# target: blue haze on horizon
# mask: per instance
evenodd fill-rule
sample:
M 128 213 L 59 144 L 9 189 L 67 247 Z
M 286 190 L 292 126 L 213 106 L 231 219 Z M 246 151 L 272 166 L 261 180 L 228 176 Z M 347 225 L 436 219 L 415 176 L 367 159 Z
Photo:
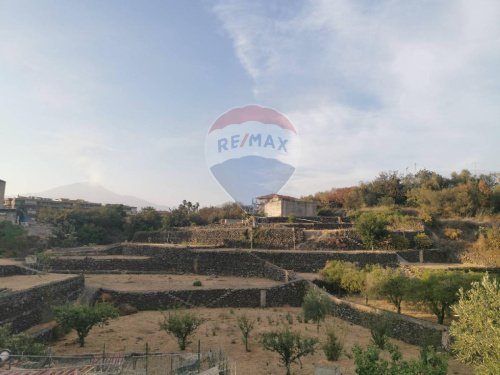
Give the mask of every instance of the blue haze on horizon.
M 135 195 L 156 203 L 172 206 L 184 199 L 215 205 L 231 199 L 212 178 L 204 159 L 204 136 L 215 119 L 228 109 L 253 103 L 271 107 L 287 115 L 298 129 L 302 140 L 302 157 L 296 173 L 281 192 L 292 195 L 301 195 L 369 180 L 381 171 L 396 170 L 403 172 L 425 167 L 445 174 L 465 168 L 481 173 L 500 171 L 500 22 L 500 1 L 360 1 L 296 0 L 287 2 L 230 0 L 198 1 L 113 1 L 0 0 L 0 178 L 7 181 L 7 195 L 41 191 L 57 186 L 82 181 L 95 182 L 121 194 Z

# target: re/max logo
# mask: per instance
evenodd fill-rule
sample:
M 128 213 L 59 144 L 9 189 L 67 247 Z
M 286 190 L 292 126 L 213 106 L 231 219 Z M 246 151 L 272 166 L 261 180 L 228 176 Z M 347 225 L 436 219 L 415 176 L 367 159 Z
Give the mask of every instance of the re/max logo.
M 247 145 L 247 147 L 257 147 L 270 148 L 280 150 L 287 152 L 286 146 L 289 139 L 284 139 L 280 137 L 274 137 L 270 135 L 265 136 L 261 134 L 253 134 L 245 133 L 242 137 L 238 134 L 232 136 L 228 138 L 218 138 L 218 153 L 231 149 L 241 148 Z

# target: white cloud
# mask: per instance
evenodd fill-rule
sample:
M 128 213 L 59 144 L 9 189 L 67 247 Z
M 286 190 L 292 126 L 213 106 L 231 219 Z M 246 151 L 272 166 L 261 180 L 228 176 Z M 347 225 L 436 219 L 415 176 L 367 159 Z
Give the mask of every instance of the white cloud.
M 234 42 L 235 53 L 253 80 L 257 101 L 284 110 L 301 131 L 303 153 L 302 166 L 285 190 L 296 193 L 352 183 L 371 177 L 381 170 L 404 170 L 415 165 L 445 171 L 476 166 L 488 170 L 500 169 L 497 144 L 500 137 L 499 119 L 500 81 L 497 70 L 500 65 L 500 3 L 495 1 L 417 2 L 367 2 L 312 0 L 281 13 L 268 3 L 237 1 L 220 1 L 214 10 Z

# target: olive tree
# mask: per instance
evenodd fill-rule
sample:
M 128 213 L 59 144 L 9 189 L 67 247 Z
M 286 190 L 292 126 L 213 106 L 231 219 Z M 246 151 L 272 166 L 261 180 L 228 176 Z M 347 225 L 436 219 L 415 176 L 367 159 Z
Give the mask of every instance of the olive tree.
M 174 313 L 164 317 L 164 321 L 160 323 L 160 328 L 170 334 L 176 337 L 180 350 L 185 350 L 188 344 L 190 343 L 189 338 L 204 321 L 203 319 L 199 318 L 192 314 L 188 313 Z
M 55 320 L 65 329 L 75 329 L 77 333 L 80 347 L 83 347 L 85 343 L 85 339 L 88 335 L 91 329 L 96 325 L 103 325 L 108 324 L 109 320 L 113 318 L 117 318 L 120 315 L 118 309 L 109 303 L 98 303 L 94 305 L 75 305 L 67 304 L 62 306 L 54 307 Z
M 291 331 L 287 329 L 283 331 L 275 331 L 263 333 L 261 336 L 261 343 L 264 349 L 277 353 L 280 357 L 282 363 L 286 369 L 286 375 L 291 375 L 291 365 L 296 362 L 299 362 L 302 357 L 315 353 L 315 347 L 318 342 L 318 340 L 314 338 L 308 338 L 302 337 L 300 333 Z
M 319 327 L 321 322 L 325 320 L 326 317 L 329 313 L 331 311 L 332 303 L 328 295 L 320 289 L 315 287 L 311 287 L 306 294 L 303 301 L 302 307 L 305 321 L 311 320 L 317 325 L 317 329 L 319 332 Z
M 453 338 L 452 348 L 460 361 L 475 366 L 477 375 L 500 374 L 500 286 L 497 280 L 486 275 L 481 282 L 473 282 L 471 288 L 467 293 L 462 288 L 459 292 L 459 302 L 452 307 L 453 312 L 458 315 L 458 320 L 451 322 L 450 332 Z

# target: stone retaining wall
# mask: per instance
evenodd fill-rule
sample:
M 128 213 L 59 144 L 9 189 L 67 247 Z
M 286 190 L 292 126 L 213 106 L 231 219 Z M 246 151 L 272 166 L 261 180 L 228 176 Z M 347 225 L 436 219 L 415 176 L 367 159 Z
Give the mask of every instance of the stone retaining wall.
M 290 306 L 297 307 L 301 306 L 302 302 L 308 286 L 308 282 L 301 280 L 296 280 L 279 286 L 264 288 L 241 288 L 186 290 L 157 291 L 143 292 L 133 292 L 119 291 L 108 289 L 101 289 L 101 293 L 106 293 L 110 295 L 112 300 L 116 305 L 125 304 L 129 304 L 140 310 L 147 310 L 168 309 L 180 307 L 211 307 L 215 308 L 219 307 L 248 308 Z
M 84 287 L 84 277 L 80 275 L 38 286 L 23 290 L 4 293 L 0 296 L 0 325 L 8 323 L 11 323 L 14 332 L 19 332 L 46 321 L 50 320 L 52 306 L 63 304 L 67 302 L 76 300 Z
M 15 265 L 0 265 L 0 277 L 14 276 L 19 275 L 31 275 L 37 273 L 29 269 Z
M 322 269 L 328 260 L 339 260 L 359 263 L 362 266 L 369 264 L 396 265 L 398 263 L 396 254 L 395 252 L 345 251 L 295 251 L 291 252 L 281 251 L 255 251 L 254 253 L 259 257 L 282 268 L 298 272 L 315 273 Z
M 259 227 L 255 228 L 247 227 L 230 227 L 228 228 L 184 228 L 176 230 L 143 232 L 136 232 L 133 238 L 133 242 L 146 243 L 168 243 L 177 244 L 182 243 L 197 244 L 201 244 L 213 247 L 238 247 L 249 248 L 253 246 L 255 248 L 280 249 L 292 249 L 298 244 L 304 240 L 303 229 L 282 227 L 278 228 L 268 227 Z
M 81 272 L 92 273 L 110 273 L 126 271 L 132 273 L 162 273 L 179 274 L 190 273 L 206 275 L 218 275 L 248 277 L 263 277 L 278 281 L 286 282 L 295 278 L 295 273 L 287 271 L 257 256 L 250 251 L 238 250 L 228 250 L 220 251 L 216 250 L 176 249 L 160 248 L 141 245 L 137 246 L 123 246 L 123 254 L 150 255 L 143 258 L 113 258 L 109 259 L 96 257 L 68 258 L 62 257 L 56 257 L 46 260 L 46 265 L 54 272 L 77 273 Z
M 382 319 L 383 314 L 390 318 L 391 326 L 389 336 L 413 345 L 421 345 L 425 343 L 431 345 L 448 349 L 449 343 L 449 335 L 447 326 L 442 325 L 379 309 L 342 300 L 332 296 L 331 297 L 333 303 L 332 314 L 337 317 L 355 324 L 369 328 L 373 321 Z

